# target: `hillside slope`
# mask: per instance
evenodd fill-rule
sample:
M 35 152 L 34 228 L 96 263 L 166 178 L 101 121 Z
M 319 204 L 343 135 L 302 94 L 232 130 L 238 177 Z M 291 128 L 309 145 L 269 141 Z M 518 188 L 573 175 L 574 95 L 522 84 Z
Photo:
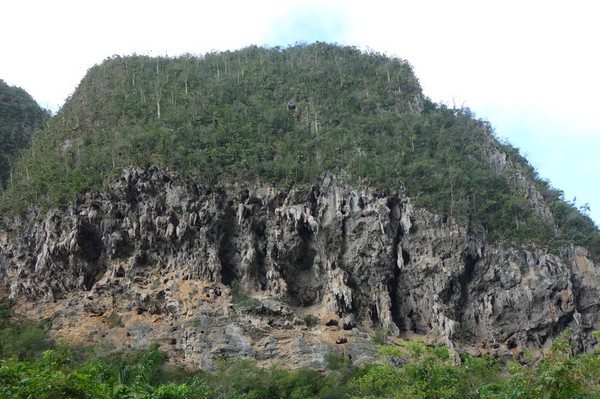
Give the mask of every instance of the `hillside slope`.
M 405 187 L 418 205 L 458 219 L 473 229 L 483 226 L 491 237 L 521 242 L 528 241 L 556 249 L 571 242 L 588 247 L 595 257 L 600 254 L 600 235 L 592 220 L 561 199 L 563 194 L 538 177 L 535 171 L 511 145 L 498 143 L 489 124 L 475 119 L 468 109 L 451 109 L 431 103 L 423 94 L 408 62 L 375 54 L 364 54 L 354 48 L 318 44 L 280 49 L 247 48 L 240 51 L 174 58 L 114 57 L 91 69 L 74 93 L 37 141 L 16 170 L 17 181 L 1 201 L 8 213 L 34 203 L 49 206 L 63 205 L 84 189 L 96 189 L 119 173 L 122 167 L 155 165 L 198 178 L 207 185 L 227 181 L 262 182 L 283 186 L 300 183 L 313 184 L 326 171 L 355 184 L 389 188 Z
M 41 129 L 46 121 L 50 117 L 48 111 L 42 109 L 26 91 L 17 87 L 10 86 L 0 79 L 0 187 L 2 188 L 10 176 L 20 150 L 26 148 L 35 134 Z
M 450 109 L 426 99 L 407 61 L 320 43 L 283 49 L 247 48 L 239 51 L 176 58 L 114 57 L 91 69 L 72 96 L 15 167 L 13 183 L 2 196 L 3 228 L 0 232 L 0 292 L 17 300 L 18 310 L 36 318 L 51 317 L 52 333 L 75 343 L 101 342 L 108 347 L 141 347 L 156 340 L 175 363 L 211 368 L 219 356 L 250 355 L 266 365 L 284 359 L 290 364 L 323 367 L 325 354 L 340 349 L 358 363 L 371 360 L 375 350 L 370 338 L 377 331 L 404 337 L 424 336 L 433 342 L 476 353 L 522 354 L 525 349 L 540 350 L 566 328 L 571 328 L 579 350 L 589 350 L 597 343 L 591 332 L 599 328 L 600 234 L 593 222 L 567 202 L 510 145 L 498 142 L 489 123 L 475 119 L 469 109 Z

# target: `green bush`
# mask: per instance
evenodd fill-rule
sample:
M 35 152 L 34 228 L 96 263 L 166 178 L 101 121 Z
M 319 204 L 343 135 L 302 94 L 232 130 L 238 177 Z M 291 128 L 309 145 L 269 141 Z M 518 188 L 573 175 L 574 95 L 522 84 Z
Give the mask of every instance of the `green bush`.
M 327 369 L 333 371 L 338 371 L 347 369 L 351 365 L 351 361 L 348 355 L 342 352 L 338 351 L 329 351 L 325 356 L 325 361 Z
M 109 325 L 109 328 L 122 327 L 124 326 L 122 318 L 118 313 L 114 312 L 113 312 L 108 316 L 107 320 Z
M 332 351 L 327 357 L 329 371 L 325 372 L 305 369 L 289 370 L 280 365 L 265 369 L 259 368 L 253 360 L 236 358 L 221 359 L 213 373 L 181 371 L 176 378 L 164 373 L 164 356 L 154 346 L 146 350 L 105 357 L 82 357 L 64 345 L 45 352 L 39 359 L 21 361 L 15 358 L 0 360 L 0 398 L 40 398 L 44 399 L 67 398 L 129 398 L 158 399 L 259 398 L 263 399 L 352 398 L 459 398 L 463 399 L 476 398 L 501 399 L 512 398 L 543 399 L 564 398 L 596 398 L 600 389 L 600 352 L 574 355 L 568 332 L 555 340 L 545 357 L 525 364 L 511 362 L 505 367 L 496 359 L 490 356 L 474 357 L 462 354 L 460 364 L 450 354 L 448 348 L 428 346 L 421 341 L 401 341 L 396 345 L 380 346 L 378 362 L 358 368 L 351 367 L 348 356 Z
M 230 294 L 232 299 L 232 303 L 238 307 L 253 308 L 259 305 L 260 301 L 256 299 L 249 296 L 245 293 L 240 285 L 238 280 L 234 280 L 231 285 L 230 290 Z
M 387 331 L 386 331 L 382 328 L 378 328 L 374 330 L 374 331 L 372 339 L 373 343 L 377 345 L 384 345 L 387 343 L 388 335 Z
M 38 323 L 14 315 L 13 302 L 7 299 L 2 299 L 0 302 L 0 357 L 4 358 L 13 357 L 23 360 L 36 358 L 44 351 L 54 346 L 53 342 L 47 335 L 47 326 L 44 322 Z
M 319 321 L 319 318 L 311 314 L 307 314 L 302 318 L 308 327 L 313 327 L 317 325 Z
M 566 330 L 562 335 L 553 341 L 549 351 L 543 358 L 528 366 L 513 362 L 508 365 L 510 376 L 509 385 L 511 390 L 523 397 L 534 399 L 585 398 L 597 397 L 600 390 L 600 355 L 598 351 L 592 354 L 573 356 L 573 347 L 570 341 L 570 331 Z

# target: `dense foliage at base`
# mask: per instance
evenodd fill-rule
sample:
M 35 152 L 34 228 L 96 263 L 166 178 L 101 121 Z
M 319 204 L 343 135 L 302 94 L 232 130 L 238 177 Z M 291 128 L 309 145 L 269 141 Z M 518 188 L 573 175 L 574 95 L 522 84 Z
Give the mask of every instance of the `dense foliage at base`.
M 10 177 L 14 162 L 20 150 L 28 146 L 35 133 L 40 130 L 45 122 L 50 117 L 49 112 L 41 108 L 29 94 L 24 90 L 18 87 L 10 86 L 4 81 L 0 79 L 0 189 L 2 189 L 5 183 Z
M 274 185 L 315 184 L 326 171 L 355 185 L 372 185 L 384 189 L 405 188 L 418 205 L 461 220 L 475 230 L 484 227 L 492 239 L 503 239 L 515 242 L 530 242 L 556 248 L 572 242 L 588 247 L 596 257 L 600 254 L 600 233 L 590 218 L 540 177 L 515 148 L 496 139 L 489 123 L 476 119 L 468 109 L 455 109 L 433 103 L 425 97 L 407 61 L 351 48 L 318 43 L 284 48 L 249 47 L 238 51 L 172 58 L 139 56 L 113 57 L 90 69 L 75 92 L 36 140 L 15 170 L 15 182 L 1 199 L 0 208 L 7 212 L 22 210 L 30 203 L 53 206 L 67 203 L 83 190 L 100 188 L 126 165 L 157 165 L 196 178 L 208 185 L 230 181 L 261 182 Z M 542 194 L 549 213 L 540 212 L 540 200 L 531 196 L 533 188 Z M 491 159 L 502 153 L 503 159 Z
M 474 357 L 462 354 L 459 365 L 446 347 L 430 347 L 419 341 L 399 341 L 390 345 L 380 345 L 379 362 L 361 367 L 355 367 L 344 352 L 331 352 L 326 357 L 327 371 L 318 371 L 306 369 L 290 370 L 281 365 L 261 370 L 252 360 L 237 358 L 221 359 L 212 373 L 188 371 L 166 366 L 164 355 L 154 345 L 147 350 L 112 354 L 102 347 L 76 348 L 53 344 L 46 335 L 44 323 L 36 324 L 15 318 L 9 301 L 1 301 L 0 308 L 0 399 L 59 399 L 241 399 L 382 398 L 420 398 L 424 399 L 447 398 L 465 399 L 472 398 L 524 398 L 529 399 L 600 398 L 600 351 L 584 355 L 573 355 L 568 331 L 556 339 L 545 357 L 537 360 L 525 357 L 516 361 L 502 362 L 490 356 Z
M 505 364 L 490 356 L 477 357 L 461 356 L 461 362 L 458 366 L 446 347 L 429 347 L 421 341 L 400 341 L 394 345 L 380 346 L 380 362 L 362 367 L 354 367 L 345 354 L 332 352 L 326 358 L 328 369 L 321 372 L 307 369 L 289 370 L 280 365 L 262 370 L 250 359 L 233 358 L 220 360 L 214 373 L 194 372 L 165 366 L 164 357 L 155 345 L 146 351 L 136 351 L 125 354 L 99 355 L 103 348 L 71 349 L 64 345 L 27 358 L 5 357 L 0 358 L 0 398 L 73 399 L 95 398 L 102 399 L 256 399 L 367 398 L 371 399 L 408 398 L 434 399 L 439 398 L 525 398 L 529 399 L 600 398 L 600 352 L 587 355 L 572 355 L 568 333 L 556 339 L 545 358 L 523 362 L 510 361 Z

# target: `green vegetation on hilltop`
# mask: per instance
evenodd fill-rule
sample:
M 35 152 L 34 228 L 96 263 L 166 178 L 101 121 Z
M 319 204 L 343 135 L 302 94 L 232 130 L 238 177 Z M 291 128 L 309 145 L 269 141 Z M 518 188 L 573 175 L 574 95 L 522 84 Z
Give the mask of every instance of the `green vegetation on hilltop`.
M 590 218 L 563 199 L 562 193 L 541 179 L 516 149 L 495 139 L 490 124 L 476 119 L 468 109 L 453 109 L 433 103 L 425 98 L 408 62 L 351 48 L 320 43 L 283 48 L 250 47 L 234 52 L 213 53 L 200 57 L 187 55 L 175 58 L 135 56 L 111 58 L 91 69 L 67 103 L 35 141 L 14 172 L 16 181 L 2 198 L 4 212 L 16 212 L 33 203 L 48 207 L 65 204 L 82 190 L 97 189 L 127 165 L 146 167 L 154 164 L 196 178 L 209 185 L 227 181 L 264 182 L 277 185 L 314 184 L 326 170 L 352 183 L 373 185 L 387 190 L 405 187 L 418 205 L 459 219 L 475 230 L 483 225 L 492 239 L 537 243 L 555 249 L 572 242 L 588 247 L 594 256 L 600 256 L 600 233 Z M 535 187 L 543 196 L 551 217 L 540 217 L 539 205 L 530 198 L 531 187 Z M 502 169 L 489 158 L 494 153 L 506 153 L 508 168 Z M 517 174 L 527 177 L 529 186 L 518 183 Z
M 0 190 L 4 186 L 5 182 L 10 178 L 12 169 L 19 151 L 28 146 L 34 134 L 41 129 L 44 123 L 49 117 L 48 111 L 42 109 L 26 91 L 17 87 L 10 86 L 0 79 Z

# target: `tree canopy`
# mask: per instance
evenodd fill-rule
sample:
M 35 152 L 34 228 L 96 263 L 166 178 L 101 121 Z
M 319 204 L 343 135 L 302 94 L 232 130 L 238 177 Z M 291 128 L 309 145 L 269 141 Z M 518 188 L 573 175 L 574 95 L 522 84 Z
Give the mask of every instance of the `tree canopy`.
M 10 86 L 4 81 L 0 79 L 0 186 L 1 188 L 9 177 L 16 158 L 20 150 L 28 146 L 34 134 L 41 129 L 44 123 L 49 117 L 49 112 L 41 108 L 29 94 L 24 90 L 18 87 Z

